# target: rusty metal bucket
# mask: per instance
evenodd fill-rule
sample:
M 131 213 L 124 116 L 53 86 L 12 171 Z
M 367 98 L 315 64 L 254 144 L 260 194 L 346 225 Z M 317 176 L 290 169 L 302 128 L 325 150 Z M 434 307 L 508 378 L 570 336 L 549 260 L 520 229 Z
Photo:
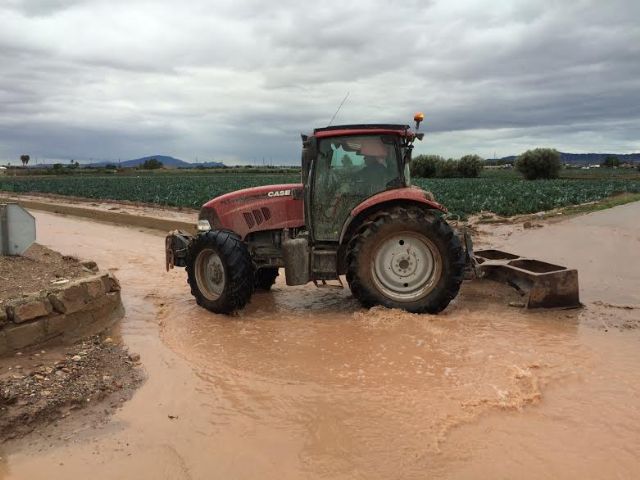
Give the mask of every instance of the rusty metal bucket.
M 526 308 L 575 308 L 580 307 L 578 275 L 577 270 L 497 250 L 483 250 L 475 252 L 468 250 L 468 256 L 476 275 L 480 278 L 486 278 L 509 284 L 526 297 Z

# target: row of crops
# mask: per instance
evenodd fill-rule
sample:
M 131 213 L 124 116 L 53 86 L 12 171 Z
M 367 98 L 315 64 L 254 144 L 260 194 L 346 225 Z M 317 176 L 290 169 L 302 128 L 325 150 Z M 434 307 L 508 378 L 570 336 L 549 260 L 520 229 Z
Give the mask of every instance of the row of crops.
M 164 205 L 197 208 L 211 198 L 235 190 L 252 186 L 299 182 L 299 175 L 238 173 L 231 175 L 210 174 L 194 175 L 91 176 L 37 177 L 0 177 L 0 191 L 23 193 L 30 192 L 49 193 L 99 199 L 126 200 Z M 632 178 L 567 179 L 527 181 L 512 177 L 484 177 L 480 178 L 442 179 L 419 179 L 413 182 L 428 190 L 431 190 L 439 201 L 448 207 L 451 212 L 462 215 L 486 211 L 508 216 L 517 214 L 530 213 L 597 200 L 622 192 L 640 193 L 640 181 Z

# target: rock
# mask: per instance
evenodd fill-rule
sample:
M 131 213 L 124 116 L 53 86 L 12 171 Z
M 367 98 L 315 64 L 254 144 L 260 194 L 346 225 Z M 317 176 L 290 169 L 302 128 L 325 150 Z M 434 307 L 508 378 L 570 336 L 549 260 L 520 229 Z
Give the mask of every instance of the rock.
M 86 303 L 90 300 L 86 285 L 82 283 L 70 285 L 62 290 L 48 295 L 49 300 L 57 312 L 66 314 L 73 313 L 82 309 Z
M 139 362 L 141 357 L 140 356 L 138 353 L 130 353 L 128 356 L 129 360 L 130 360 L 133 362 Z
M 520 308 L 524 308 L 525 306 L 526 305 L 522 302 L 511 301 L 510 303 L 509 301 L 509 306 L 511 307 Z
M 79 355 L 74 355 L 71 359 L 72 361 L 77 362 L 81 360 L 83 358 Z
M 104 285 L 106 292 L 111 292 L 120 291 L 121 288 L 118 279 L 110 273 L 109 273 L 102 276 L 101 279 Z
M 20 323 L 50 314 L 53 309 L 51 304 L 47 298 L 32 298 L 34 297 L 21 300 L 8 305 L 6 310 L 8 318 L 15 323 Z
M 109 344 L 113 344 L 113 339 L 110 337 L 108 337 L 103 340 L 103 343 L 109 345 Z
M 0 304 L 0 327 L 6 323 L 7 323 L 8 319 L 7 315 L 6 308 L 4 305 Z
M 98 272 L 98 267 L 95 261 L 84 261 L 80 264 L 82 264 L 82 266 L 93 272 Z
M 87 289 L 87 293 L 90 298 L 94 299 L 98 298 L 102 296 L 106 293 L 104 284 L 100 278 L 96 278 L 85 283 Z
M 22 348 L 42 342 L 46 337 L 45 322 L 41 322 L 30 322 L 18 325 L 15 325 L 10 328 L 5 328 L 4 332 L 6 336 L 6 340 L 9 347 L 14 350 L 22 349 Z
M 533 226 L 532 222 L 531 221 L 527 221 L 523 223 L 523 228 L 528 229 L 532 228 Z

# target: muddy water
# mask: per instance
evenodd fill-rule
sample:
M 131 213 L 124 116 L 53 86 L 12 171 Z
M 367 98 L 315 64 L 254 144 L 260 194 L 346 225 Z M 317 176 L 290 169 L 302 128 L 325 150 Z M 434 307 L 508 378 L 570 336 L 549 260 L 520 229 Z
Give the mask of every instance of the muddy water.
M 127 313 L 121 328 L 125 342 L 141 354 L 150 379 L 107 425 L 97 429 L 79 426 L 62 443 L 38 437 L 10 447 L 3 455 L 6 478 L 187 478 L 633 478 L 640 474 L 640 342 L 636 322 L 639 310 L 604 306 L 606 302 L 634 301 L 636 293 L 623 276 L 608 274 L 607 280 L 626 292 L 620 297 L 592 294 L 596 289 L 589 286 L 587 309 L 576 311 L 533 313 L 506 306 L 516 297 L 509 289 L 489 282 L 467 282 L 458 300 L 442 315 L 430 317 L 383 309 L 362 310 L 345 290 L 285 287 L 280 278 L 272 294 L 257 294 L 249 307 L 235 317 L 216 316 L 197 307 L 188 292 L 183 271 L 163 272 L 163 239 L 160 234 L 38 213 L 39 241 L 66 253 L 94 259 L 104 268 L 114 268 L 121 281 Z M 540 237 L 525 248 L 546 251 L 564 235 L 573 235 L 561 223 L 535 232 Z M 638 233 L 624 231 L 628 242 L 637 241 Z M 508 245 L 520 233 L 496 240 Z M 577 222 L 571 229 L 591 228 Z

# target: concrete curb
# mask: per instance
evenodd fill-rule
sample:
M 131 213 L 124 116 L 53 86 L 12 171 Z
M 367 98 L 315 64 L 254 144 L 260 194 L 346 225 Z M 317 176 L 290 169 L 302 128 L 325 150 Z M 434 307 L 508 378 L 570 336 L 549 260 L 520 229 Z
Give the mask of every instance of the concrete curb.
M 53 340 L 68 342 L 103 331 L 124 316 L 124 308 L 121 301 L 119 281 L 110 273 L 100 273 L 68 282 L 25 297 L 13 299 L 0 306 L 0 356 L 8 355 L 21 349 L 43 344 Z

